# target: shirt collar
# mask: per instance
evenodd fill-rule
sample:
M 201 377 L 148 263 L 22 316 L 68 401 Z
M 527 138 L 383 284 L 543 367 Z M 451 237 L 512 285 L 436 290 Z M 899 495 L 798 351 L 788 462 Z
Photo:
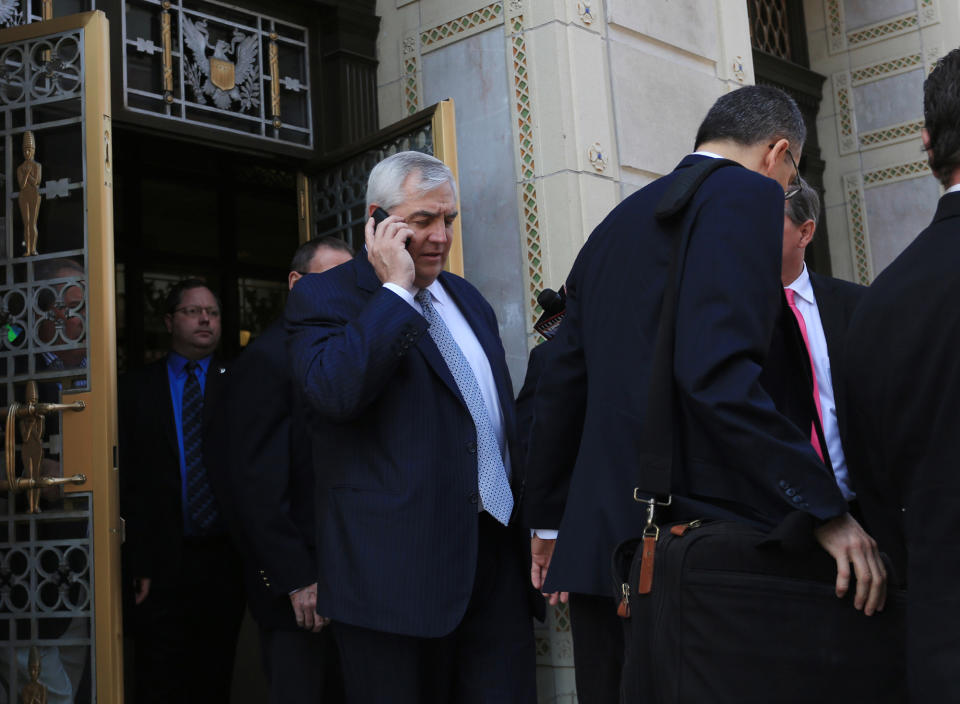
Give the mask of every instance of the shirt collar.
M 712 152 L 701 150 L 696 151 L 692 153 L 694 155 L 704 156 L 712 158 L 719 159 L 725 158 L 722 156 Z
M 959 183 L 952 186 L 947 189 L 946 190 L 944 194 L 945 195 L 949 193 L 960 192 L 960 183 Z
M 431 293 L 432 301 L 435 305 L 438 304 L 442 306 L 449 303 L 449 295 L 438 278 L 425 289 Z
M 808 303 L 814 303 L 814 295 L 808 271 L 804 263 L 800 275 L 792 282 L 785 287 L 793 290 L 795 294 Z
M 171 350 L 168 354 L 167 362 L 168 368 L 174 375 L 179 375 L 183 373 L 186 365 L 190 360 Z M 196 360 L 201 369 L 203 374 L 206 375 L 212 358 L 212 355 Z

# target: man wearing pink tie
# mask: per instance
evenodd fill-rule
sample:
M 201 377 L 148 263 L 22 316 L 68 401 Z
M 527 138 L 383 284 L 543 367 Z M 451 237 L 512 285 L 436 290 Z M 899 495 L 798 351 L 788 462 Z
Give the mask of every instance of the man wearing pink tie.
M 811 427 L 811 442 L 823 460 L 831 464 L 841 492 L 849 503 L 857 498 L 847 470 L 843 443 L 846 433 L 846 422 L 842 380 L 838 378 L 837 365 L 830 362 L 840 359 L 847 327 L 856 306 L 866 289 L 862 286 L 812 272 L 805 266 L 804 255 L 814 236 L 821 211 L 819 195 L 802 179 L 800 191 L 785 203 L 782 273 L 781 277 L 788 304 L 797 322 L 806 345 L 813 376 L 814 399 L 823 429 L 823 441 L 819 438 L 815 428 Z M 851 507 L 853 515 L 859 519 L 855 502 Z

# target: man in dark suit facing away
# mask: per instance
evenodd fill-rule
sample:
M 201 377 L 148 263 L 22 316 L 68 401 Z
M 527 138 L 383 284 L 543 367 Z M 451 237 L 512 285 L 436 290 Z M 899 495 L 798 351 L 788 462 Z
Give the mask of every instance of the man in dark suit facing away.
M 805 264 L 804 255 L 815 234 L 821 212 L 819 194 L 802 179 L 800 192 L 785 202 L 783 252 L 781 277 L 791 317 L 797 321 L 814 374 L 811 378 L 814 388 L 816 408 L 820 416 L 827 452 L 823 453 L 817 438 L 815 448 L 831 464 L 839 489 L 849 503 L 856 498 L 848 473 L 844 445 L 846 438 L 846 410 L 840 362 L 848 325 L 855 309 L 866 288 L 862 286 L 812 272 Z
M 862 299 L 850 327 L 843 365 L 849 398 L 850 466 L 859 502 L 869 524 L 877 527 L 877 540 L 906 578 L 908 691 L 913 702 L 956 701 L 960 696 L 956 670 L 960 657 L 960 503 L 960 361 L 960 154 L 960 48 L 941 59 L 924 83 L 924 128 L 921 136 L 933 172 L 945 188 L 931 223 L 876 279 Z
M 566 319 L 552 342 L 558 346 L 538 382 L 530 444 L 524 522 L 538 533 L 532 538 L 533 583 L 556 599 L 570 595 L 579 698 L 584 703 L 617 701 L 622 655 L 613 660 L 604 644 L 623 641 L 611 594 L 610 561 L 615 545 L 641 531 L 645 514 L 633 495 L 658 322 L 673 240 L 671 229 L 655 218 L 655 210 L 673 181 L 703 159 L 726 157 L 741 165 L 718 169 L 701 184 L 681 217 L 692 228 L 677 302 L 674 365 L 677 411 L 684 462 L 674 473 L 670 520 L 709 517 L 729 518 L 771 528 L 803 525 L 838 562 L 837 593 L 848 591 L 852 562 L 857 579 L 855 605 L 870 614 L 884 603 L 885 577 L 875 544 L 850 515 L 834 478 L 810 445 L 810 437 L 778 410 L 759 380 L 783 297 L 780 279 L 785 195 L 798 191 L 795 158 L 801 153 L 805 136 L 804 120 L 792 99 L 774 87 L 748 86 L 720 97 L 701 124 L 692 153 L 672 172 L 623 200 L 591 234 L 567 278 Z
M 286 310 L 293 377 L 305 396 L 316 461 L 317 611 L 330 618 L 338 646 L 348 702 L 401 704 L 461 702 L 533 703 L 535 695 L 531 600 L 525 584 L 524 537 L 515 519 L 523 478 L 517 450 L 512 389 L 494 312 L 478 291 L 461 278 L 443 271 L 457 215 L 456 185 L 449 169 L 438 159 L 416 152 L 400 152 L 380 162 L 370 174 L 367 192 L 368 214 L 381 207 L 390 215 L 378 225 L 371 216 L 366 225 L 366 249 L 351 262 L 323 274 L 306 276 L 292 289 Z
M 240 560 L 226 532 L 225 524 L 208 479 L 202 437 L 214 414 L 227 369 L 213 356 L 221 335 L 220 303 L 214 293 L 200 279 L 186 279 L 176 284 L 167 296 L 164 320 L 171 337 L 171 350 L 163 359 L 122 377 L 120 388 L 121 511 L 126 521 L 125 569 L 136 595 L 132 619 L 136 703 L 228 703 L 236 641 L 244 608 Z
M 288 365 L 284 324 L 281 318 L 268 327 L 231 366 L 228 382 L 207 439 L 211 481 L 243 558 L 248 604 L 260 628 L 260 650 L 272 703 L 303 702 L 330 704 L 342 701 L 335 647 L 326 625 L 327 619 L 316 613 L 316 560 L 314 552 L 313 458 L 300 398 L 295 394 Z M 349 261 L 354 253 L 344 241 L 330 237 L 312 239 L 299 247 L 293 257 L 287 283 L 290 289 L 308 273 L 319 273 Z

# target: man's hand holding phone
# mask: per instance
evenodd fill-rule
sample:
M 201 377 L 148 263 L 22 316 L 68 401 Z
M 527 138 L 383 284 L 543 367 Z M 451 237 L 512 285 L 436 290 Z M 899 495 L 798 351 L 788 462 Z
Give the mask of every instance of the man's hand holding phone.
M 400 216 L 390 215 L 383 209 L 378 207 L 368 221 L 365 228 L 365 241 L 369 260 L 381 282 L 396 284 L 409 291 L 414 292 L 415 269 L 413 260 L 407 250 L 409 240 L 415 234 Z

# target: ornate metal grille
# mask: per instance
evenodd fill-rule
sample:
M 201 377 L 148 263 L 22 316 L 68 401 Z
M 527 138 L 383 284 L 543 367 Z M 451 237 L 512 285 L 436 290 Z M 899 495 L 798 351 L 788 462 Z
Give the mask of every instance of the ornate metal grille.
M 400 136 L 368 149 L 340 162 L 335 166 L 317 175 L 312 184 L 312 194 L 314 218 L 314 236 L 319 237 L 331 235 L 345 240 L 358 249 L 364 241 L 364 226 L 367 220 L 365 209 L 366 185 L 370 172 L 379 161 L 399 151 L 414 150 L 433 155 L 433 136 L 431 123 L 427 122 Z
M 19 693 L 30 680 L 30 648 L 36 646 L 40 667 L 38 680 L 47 687 L 50 701 L 88 702 L 93 700 L 92 688 L 82 686 L 84 669 L 88 667 L 92 678 L 95 671 L 91 646 L 93 629 L 93 573 L 91 497 L 87 494 L 71 494 L 67 498 L 45 505 L 42 514 L 24 513 L 23 497 L 5 496 L 0 500 L 0 701 L 20 702 Z
M 84 31 L 78 30 L 0 46 L 0 148 L 4 197 L 0 201 L 0 406 L 24 400 L 26 380 L 37 380 L 40 402 L 59 402 L 65 394 L 89 389 L 87 280 L 87 190 L 84 128 Z M 25 494 L 0 496 L 0 701 L 19 701 L 19 692 L 30 680 L 30 645 L 35 646 L 40 668 L 39 681 L 47 687 L 51 701 L 91 701 L 93 684 L 80 691 L 83 670 L 88 667 L 92 678 L 93 613 L 91 495 L 70 493 L 63 499 L 55 489 L 39 497 L 41 513 L 30 513 Z M 62 474 L 60 417 L 54 413 L 46 421 L 47 438 L 41 443 L 48 474 Z
M 789 23 L 786 4 L 788 0 L 748 0 L 748 8 L 752 45 L 754 49 L 774 55 L 789 61 L 791 57 L 791 49 L 789 37 Z
M 0 0 L 0 27 L 11 27 L 43 20 L 43 0 Z M 96 0 L 67 0 L 63 2 L 58 0 L 57 5 L 58 16 L 78 13 L 96 9 Z
M 83 138 L 82 33 L 72 32 L 44 39 L 0 46 L 0 148 L 3 152 L 5 197 L 0 208 L 0 321 L 0 377 L 5 382 L 0 401 L 5 406 L 12 397 L 13 386 L 32 379 L 57 383 L 63 391 L 88 387 L 85 247 L 87 242 L 84 143 Z M 27 254 L 28 241 L 32 238 L 36 253 Z
M 309 64 L 308 29 L 211 0 L 129 0 L 124 3 L 123 28 L 124 104 L 130 110 L 276 142 L 313 148 Z

